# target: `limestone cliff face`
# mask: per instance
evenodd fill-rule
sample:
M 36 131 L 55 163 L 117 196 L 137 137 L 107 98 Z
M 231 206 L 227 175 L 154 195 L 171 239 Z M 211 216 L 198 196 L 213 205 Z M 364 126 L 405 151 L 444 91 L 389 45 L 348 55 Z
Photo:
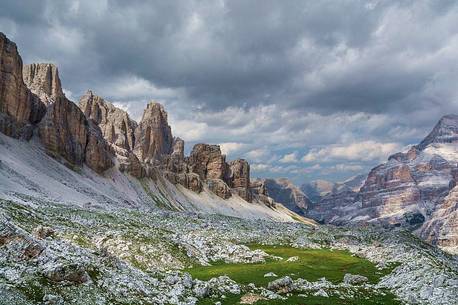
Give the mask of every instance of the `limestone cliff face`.
M 89 127 L 88 132 L 88 136 L 87 145 L 85 151 L 85 162 L 90 168 L 99 173 L 102 173 L 114 165 L 113 160 L 113 153 L 108 142 L 105 140 L 99 127 L 90 119 L 88 122 Z
M 270 207 L 274 207 L 275 205 L 274 199 L 270 197 L 268 193 L 265 179 L 257 179 L 255 180 L 250 182 L 250 191 L 253 199 L 255 199 L 260 202 L 261 202 Z
M 23 79 L 28 88 L 41 99 L 41 101 L 48 105 L 55 101 L 56 99 L 64 97 L 64 95 L 61 84 L 57 67 L 53 64 L 45 63 L 32 63 L 34 64 L 25 65 L 22 72 Z
M 136 122 L 130 119 L 128 113 L 116 107 L 102 98 L 96 95 L 94 95 L 92 91 L 89 91 L 80 98 L 79 106 L 87 118 L 92 120 L 100 127 L 102 134 L 106 141 L 119 147 L 128 150 L 133 150 L 135 143 L 135 130 L 137 126 Z
M 77 105 L 66 98 L 62 90 L 57 68 L 51 64 L 34 64 L 29 65 L 25 73 L 28 78 L 27 84 L 31 86 L 29 89 L 34 91 L 47 106 L 45 115 L 38 125 L 38 133 L 41 141 L 48 153 L 57 158 L 62 158 L 70 167 L 80 167 L 85 163 L 96 172 L 101 173 L 109 168 L 113 165 L 112 159 L 113 155 L 109 146 L 103 138 L 100 130 L 98 126 L 87 120 L 84 114 Z
M 233 161 L 229 162 L 229 171 L 226 178 L 230 187 L 232 187 L 234 191 L 241 197 L 245 199 L 246 201 L 251 202 L 252 196 L 250 189 L 250 168 L 249 164 L 246 160 L 242 159 L 238 159 Z
M 139 179 L 146 175 L 146 170 L 137 157 L 132 151 L 135 145 L 135 130 L 137 127 L 137 123 L 129 117 L 127 112 L 116 107 L 112 104 L 101 97 L 96 95 L 92 91 L 88 91 L 80 98 L 79 107 L 88 119 L 100 128 L 101 134 L 105 141 L 110 144 L 118 160 L 120 170 L 128 172 Z
M 34 64 L 23 66 L 15 44 L 9 40 L 0 32 L 0 131 L 8 135 L 17 137 L 22 136 L 28 139 L 32 136 L 33 125 L 37 124 L 39 137 L 44 147 L 51 155 L 64 160 L 71 166 L 81 166 L 85 162 L 97 172 L 101 172 L 110 167 L 112 163 L 110 153 L 96 126 L 91 127 L 83 114 L 77 106 L 66 98 L 62 89 L 57 67 L 52 64 Z
M 203 144 L 201 143 L 194 146 L 188 160 L 190 171 L 195 173 L 199 175 L 202 180 L 211 179 L 224 179 L 227 171 L 227 165 L 225 161 L 225 155 L 222 154 L 219 146 L 215 145 Z
M 229 165 L 225 162 L 225 155 L 222 154 L 219 145 L 202 144 L 202 143 L 194 146 L 187 162 L 190 172 L 197 174 L 201 181 L 205 181 L 209 189 L 218 196 L 225 199 L 230 198 L 232 194 L 230 186 L 227 184 L 232 181 L 228 181 L 226 176 L 228 172 Z
M 98 126 L 88 121 L 83 113 L 77 105 L 70 101 L 65 96 L 55 98 L 52 103 L 48 105 L 46 114 L 39 124 L 38 129 L 41 141 L 48 152 L 56 157 L 62 157 L 72 166 L 82 166 L 84 162 L 91 168 L 99 173 L 104 171 L 113 165 L 112 159 L 113 155 L 109 146 L 103 138 L 100 130 Z
M 179 184 L 198 193 L 202 191 L 202 181 L 198 174 L 192 173 L 189 172 L 189 168 L 184 155 L 184 141 L 179 138 L 174 138 L 172 152 L 170 155 L 164 156 L 162 158 L 160 167 L 165 174 L 166 178 L 170 181 L 175 184 Z
M 85 151 L 88 140 L 88 124 L 84 115 L 76 105 L 65 98 L 57 98 L 48 108 L 45 116 L 39 125 L 39 134 L 41 141 L 47 150 L 56 157 L 61 156 L 72 165 L 81 166 L 85 158 Z
M 144 112 L 141 120 L 135 131 L 135 143 L 134 152 L 139 159 L 143 162 L 154 163 L 159 160 L 165 155 L 169 155 L 172 151 L 173 139 L 170 126 L 168 125 L 167 114 L 162 105 L 158 103 L 150 102 Z
M 438 206 L 438 207 L 422 227 L 420 234 L 421 237 L 435 245 L 441 246 L 443 249 L 453 253 L 458 254 L 458 169 L 454 169 L 452 174 L 453 179 L 450 183 L 450 190 L 448 194 Z
M 27 124 L 34 124 L 40 121 L 43 116 L 45 111 L 45 107 L 38 97 L 29 90 L 24 83 L 22 77 L 22 68 L 23 70 L 22 60 L 17 50 L 16 44 L 12 42 L 2 33 L 0 33 L 0 131 L 11 136 L 18 137 L 22 135 L 22 128 Z
M 220 197 L 226 199 L 235 194 L 250 202 L 252 199 L 252 192 L 250 188 L 250 173 L 248 161 L 240 159 L 227 163 L 225 155 L 223 155 L 218 145 L 200 144 L 196 144 L 193 148 L 189 157 L 184 157 L 184 143 L 181 139 L 176 138 L 173 143 L 172 154 L 162 157 L 162 170 L 166 173 L 166 177 L 173 183 L 182 185 L 195 191 L 200 192 L 204 184 L 214 193 Z

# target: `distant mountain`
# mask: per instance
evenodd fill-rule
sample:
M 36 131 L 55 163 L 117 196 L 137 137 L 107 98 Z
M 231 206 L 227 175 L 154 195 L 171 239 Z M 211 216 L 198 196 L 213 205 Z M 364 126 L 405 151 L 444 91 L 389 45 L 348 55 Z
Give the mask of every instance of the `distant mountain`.
M 259 179 L 258 183 L 262 183 L 267 191 L 268 196 L 272 198 L 276 202 L 280 203 L 292 211 L 304 216 L 310 204 L 312 203 L 308 197 L 295 185 L 289 180 L 285 178 L 280 178 L 278 179 Z
M 301 191 L 314 203 L 320 201 L 322 197 L 331 192 L 335 184 L 336 183 L 324 180 L 316 180 L 309 183 L 302 184 L 300 187 Z
M 324 197 L 341 192 L 345 190 L 350 190 L 355 192 L 359 191 L 359 189 L 363 184 L 367 175 L 361 174 L 350 178 L 342 182 L 332 182 L 324 180 L 316 180 L 308 183 L 302 184 L 300 188 L 303 193 L 314 203 L 321 201 Z
M 327 223 L 344 224 L 365 222 L 382 224 L 388 226 L 401 226 L 412 230 L 422 238 L 451 252 L 458 253 L 458 172 L 458 115 L 447 115 L 442 117 L 428 136 L 418 145 L 411 147 L 408 151 L 397 153 L 389 157 L 388 161 L 372 169 L 364 183 L 359 191 L 349 190 L 330 196 L 325 196 L 308 212 L 308 216 Z

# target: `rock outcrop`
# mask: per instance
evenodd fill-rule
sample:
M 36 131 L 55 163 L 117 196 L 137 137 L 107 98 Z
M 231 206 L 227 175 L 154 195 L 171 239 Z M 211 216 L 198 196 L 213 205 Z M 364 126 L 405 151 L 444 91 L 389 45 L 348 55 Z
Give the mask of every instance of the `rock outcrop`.
M 250 182 L 250 191 L 252 195 L 252 197 L 256 199 L 257 201 L 262 202 L 266 205 L 270 207 L 274 207 L 275 203 L 273 199 L 269 196 L 266 185 L 265 180 L 266 179 L 256 179 Z
M 23 67 L 22 60 L 17 50 L 16 44 L 11 41 L 2 33 L 0 33 L 0 131 L 10 136 L 18 137 L 24 134 L 23 129 L 26 124 L 35 124 L 40 121 L 43 116 L 45 111 L 45 107 L 38 97 L 31 92 L 26 86 L 22 78 L 22 71 Z M 32 136 L 29 132 L 26 138 Z
M 22 73 L 24 82 L 29 89 L 40 98 L 42 102 L 48 105 L 52 103 L 59 98 L 65 97 L 64 96 L 59 76 L 58 69 L 54 64 L 44 63 L 32 63 L 34 64 L 24 65 Z
M 87 118 L 93 120 L 95 124 L 100 127 L 102 134 L 106 141 L 120 148 L 127 150 L 133 150 L 135 143 L 135 129 L 137 128 L 137 124 L 135 121 L 131 120 L 127 112 L 120 109 L 96 95 L 94 95 L 92 91 L 89 91 L 80 98 L 79 106 Z
M 88 139 L 86 148 L 85 153 L 85 161 L 88 166 L 96 172 L 101 173 L 110 168 L 114 165 L 113 160 L 113 154 L 109 145 L 105 140 L 100 129 L 93 121 L 89 120 L 88 123 L 89 127 L 88 134 Z
M 114 106 L 113 104 L 96 95 L 90 90 L 80 98 L 79 107 L 88 119 L 100 128 L 101 134 L 105 140 L 111 145 L 111 149 L 115 152 L 118 160 L 120 170 L 127 172 L 138 178 L 143 178 L 146 174 L 146 170 L 133 151 L 135 144 L 135 131 L 137 127 L 137 123 L 129 117 L 127 112 Z
M 86 116 L 76 104 L 68 100 L 63 93 L 61 88 L 56 86 L 60 86 L 60 81 L 57 72 L 53 65 L 45 64 L 30 65 L 34 67 L 36 76 L 31 77 L 31 81 L 32 88 L 42 99 L 46 100 L 47 106 L 46 114 L 38 126 L 38 132 L 42 143 L 49 153 L 56 158 L 63 158 L 70 167 L 80 167 L 85 163 L 96 172 L 101 173 L 113 166 L 113 155 L 108 144 L 104 139 L 101 131 L 96 123 L 87 120 Z M 49 83 L 41 86 L 40 81 Z
M 439 245 L 443 249 L 455 254 L 458 254 L 458 169 L 454 169 L 452 174 L 453 179 L 450 183 L 450 190 L 448 194 L 438 206 L 431 216 L 424 224 L 421 231 L 420 236 L 424 239 L 435 245 Z
M 66 98 L 62 89 L 57 67 L 52 64 L 35 64 L 23 66 L 15 44 L 8 40 L 4 34 L 0 33 L 0 131 L 8 135 L 16 137 L 22 136 L 27 139 L 31 138 L 34 125 L 38 125 L 38 133 L 41 141 L 47 152 L 57 158 L 61 158 L 71 167 L 82 166 L 85 161 L 91 168 L 100 173 L 112 165 L 111 155 L 107 146 L 96 126 L 90 126 L 85 116 L 77 106 Z
M 171 154 L 172 151 L 173 139 L 170 126 L 168 124 L 166 112 L 161 104 L 154 102 L 150 102 L 144 112 L 142 118 L 135 131 L 135 143 L 134 152 L 140 161 L 154 164 L 162 158 L 163 156 Z
M 249 165 L 247 161 L 240 159 L 227 163 L 218 145 L 199 144 L 195 145 L 189 157 L 184 156 L 184 141 L 179 138 L 173 138 L 167 119 L 167 114 L 163 106 L 157 103 L 150 103 L 145 110 L 140 125 L 130 119 L 127 113 L 89 91 L 80 99 L 79 106 L 92 125 L 98 126 L 105 141 L 111 144 L 111 148 L 116 154 L 120 170 L 128 172 L 134 176 L 140 178 L 148 176 L 148 173 L 156 173 L 151 168 L 158 168 L 167 179 L 174 184 L 179 184 L 195 192 L 201 192 L 204 186 L 222 198 L 228 199 L 232 194 L 236 194 L 248 201 L 251 201 L 250 179 Z M 100 152 L 96 149 L 88 160 L 92 160 L 94 164 L 103 164 L 103 159 L 98 159 Z M 96 141 L 97 137 L 91 137 L 93 147 L 99 147 L 103 142 Z
M 248 201 L 251 201 L 249 170 L 249 163 L 244 160 L 236 160 L 227 165 L 225 157 L 221 152 L 220 147 L 216 145 L 198 144 L 194 147 L 189 157 L 184 156 L 184 141 L 179 138 L 173 138 L 167 119 L 167 114 L 163 106 L 157 103 L 150 103 L 145 110 L 140 125 L 130 119 L 127 113 L 89 91 L 80 100 L 79 106 L 90 122 L 100 128 L 102 136 L 111 146 L 117 157 L 120 170 L 128 172 L 134 176 L 140 178 L 147 176 L 154 172 L 151 168 L 158 168 L 168 180 L 174 184 L 179 184 L 195 192 L 202 192 L 204 184 L 213 192 L 223 198 L 228 198 L 234 193 Z M 95 153 L 89 160 L 95 160 L 91 163 L 102 164 L 103 159 L 98 160 L 99 153 Z M 97 137 L 92 137 L 94 143 L 101 145 L 101 141 L 96 141 Z
M 189 157 L 188 163 L 191 171 L 199 175 L 202 180 L 211 179 L 224 179 L 227 172 L 227 165 L 225 159 L 225 155 L 222 154 L 219 145 L 200 144 L 196 144 L 193 148 L 191 153 Z
M 442 117 L 431 132 L 416 148 L 421 151 L 434 144 L 449 144 L 458 143 L 458 115 L 450 114 Z
M 227 179 L 228 183 L 233 190 L 235 192 L 241 197 L 245 199 L 246 201 L 251 202 L 252 196 L 250 189 L 250 168 L 249 164 L 246 160 L 242 159 L 238 159 L 233 161 L 229 162 L 229 171 L 227 174 L 226 181 Z
M 218 196 L 224 199 L 229 199 L 232 195 L 232 193 L 230 187 L 221 179 L 207 179 L 206 182 L 208 186 L 209 189 Z

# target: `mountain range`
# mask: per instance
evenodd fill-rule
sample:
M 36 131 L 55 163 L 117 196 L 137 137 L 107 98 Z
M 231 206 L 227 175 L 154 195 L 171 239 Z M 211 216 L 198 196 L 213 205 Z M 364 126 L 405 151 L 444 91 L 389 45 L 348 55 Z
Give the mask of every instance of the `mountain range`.
M 458 190 L 457 186 L 458 168 L 458 115 L 447 115 L 442 117 L 430 133 L 417 145 L 410 147 L 407 151 L 394 154 L 389 157 L 387 162 L 375 167 L 367 174 L 362 174 L 338 183 L 320 180 L 302 185 L 298 194 L 297 187 L 285 186 L 293 183 L 267 184 L 267 193 L 277 201 L 294 210 L 321 223 L 340 225 L 350 225 L 373 224 L 390 227 L 400 227 L 410 230 L 423 239 L 451 253 L 458 253 Z M 295 196 L 288 199 L 278 195 L 278 185 L 289 190 L 295 189 Z M 308 202 L 307 208 L 302 209 L 304 201 Z M 296 202 L 294 198 L 301 198 Z
M 265 190 L 259 185 L 250 183 L 250 166 L 246 160 L 240 159 L 227 162 L 218 145 L 198 144 L 194 146 L 189 156 L 184 156 L 184 141 L 173 136 L 164 107 L 157 102 L 150 102 L 144 111 L 141 121 L 137 123 L 129 117 L 128 113 L 90 91 L 82 96 L 78 104 L 67 99 L 62 89 L 57 66 L 50 64 L 39 64 L 23 65 L 15 44 L 0 33 L 1 67 L 0 84 L 1 91 L 0 116 L 1 164 L 0 192 L 2 197 L 17 200 L 25 195 L 79 205 L 129 206 L 139 208 L 148 208 L 160 206 L 175 210 L 198 211 L 250 218 L 266 218 L 286 221 L 296 219 L 307 221 L 266 196 Z
M 44 63 L 24 65 L 14 42 L 0 32 L 0 305 L 57 305 L 74 304 L 89 305 L 169 304 L 182 305 L 215 304 L 298 304 L 310 300 L 318 304 L 407 304 L 448 305 L 456 302 L 458 265 L 455 255 L 458 251 L 458 115 L 445 115 L 425 139 L 405 152 L 397 153 L 365 175 L 359 175 L 340 183 L 317 181 L 298 187 L 287 179 L 251 178 L 249 161 L 242 159 L 228 160 L 218 145 L 201 143 L 194 145 L 189 155 L 185 155 L 185 141 L 173 135 L 165 106 L 153 101 L 147 104 L 140 121 L 133 120 L 127 112 L 89 90 L 75 103 L 67 98 L 62 87 L 58 69 L 54 64 Z M 422 239 L 414 238 L 411 231 Z
M 376 224 L 384 226 L 407 228 L 425 240 L 455 254 L 458 244 L 457 198 L 458 156 L 458 115 L 445 115 L 425 139 L 405 152 L 400 152 L 389 157 L 387 162 L 376 167 L 366 175 L 359 175 L 341 183 L 318 181 L 298 187 L 286 179 L 250 179 L 250 164 L 244 159 L 228 161 L 218 145 L 198 144 L 193 147 L 189 156 L 184 155 L 184 140 L 173 136 L 166 111 L 161 104 L 154 102 L 148 104 L 139 123 L 132 120 L 128 113 L 89 90 L 76 104 L 68 99 L 63 92 L 57 66 L 50 64 L 32 64 L 24 66 L 15 44 L 1 33 L 1 101 L 0 105 L 1 157 L 1 177 L 0 191 L 3 198 L 16 200 L 28 196 L 82 205 L 131 206 L 144 209 L 163 207 L 175 210 L 214 213 L 247 218 L 265 218 L 286 221 L 298 220 L 313 223 L 310 219 L 335 225 Z

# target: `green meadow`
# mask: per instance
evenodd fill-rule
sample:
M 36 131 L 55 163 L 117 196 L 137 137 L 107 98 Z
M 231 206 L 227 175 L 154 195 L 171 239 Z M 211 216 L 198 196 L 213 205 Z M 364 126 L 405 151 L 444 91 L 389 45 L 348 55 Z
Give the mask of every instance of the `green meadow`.
M 363 275 L 367 277 L 370 283 L 377 283 L 382 276 L 391 272 L 391 268 L 383 270 L 377 269 L 375 265 L 365 259 L 357 257 L 346 251 L 326 249 L 301 249 L 285 246 L 249 245 L 253 249 L 260 249 L 272 255 L 283 259 L 272 258 L 263 263 L 247 264 L 227 264 L 219 261 L 211 266 L 197 266 L 187 270 L 193 277 L 204 280 L 222 275 L 226 275 L 241 285 L 253 283 L 258 287 L 266 287 L 269 282 L 284 276 L 289 276 L 294 279 L 301 278 L 311 281 L 316 281 L 323 277 L 336 284 L 342 282 L 344 275 L 348 273 Z M 287 300 L 261 300 L 255 303 L 256 305 L 273 304 L 308 304 L 312 305 L 325 304 L 349 305 L 364 304 L 370 305 L 383 304 L 391 305 L 400 304 L 391 293 L 387 292 L 376 294 L 362 287 L 360 287 L 351 299 L 345 299 L 332 295 L 328 298 L 324 297 L 291 295 Z M 218 301 L 225 305 L 234 304 L 239 304 L 240 296 L 227 296 L 226 299 L 217 300 L 207 299 L 203 300 L 198 304 L 213 304 Z M 278 277 L 263 277 L 268 272 L 274 272 Z M 297 257 L 296 261 L 286 261 L 292 257 Z

